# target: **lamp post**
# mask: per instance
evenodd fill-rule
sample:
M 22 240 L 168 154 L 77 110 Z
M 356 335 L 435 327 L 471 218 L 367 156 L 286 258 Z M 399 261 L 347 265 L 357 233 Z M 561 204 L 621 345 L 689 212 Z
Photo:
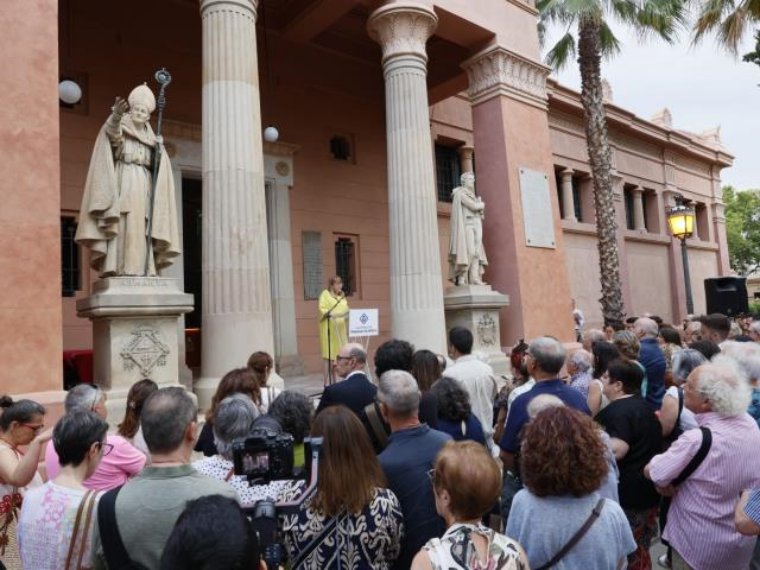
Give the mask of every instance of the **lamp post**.
M 684 204 L 682 197 L 676 197 L 676 204 L 667 211 L 667 218 L 670 231 L 673 236 L 680 240 L 681 244 L 684 278 L 685 285 L 687 314 L 692 314 L 694 310 L 693 305 L 686 239 L 692 236 L 694 231 L 695 213 L 693 208 Z

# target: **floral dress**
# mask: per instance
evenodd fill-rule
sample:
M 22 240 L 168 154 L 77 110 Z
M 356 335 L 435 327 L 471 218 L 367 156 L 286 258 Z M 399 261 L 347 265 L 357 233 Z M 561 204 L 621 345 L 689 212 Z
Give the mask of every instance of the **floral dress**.
M 429 556 L 433 570 L 528 570 L 528 565 L 517 542 L 487 527 L 480 523 L 476 525 L 458 523 L 451 526 L 441 538 L 432 539 L 422 548 Z M 474 533 L 484 536 L 488 541 L 487 557 L 484 562 L 478 559 L 478 554 L 470 535 Z
M 320 570 L 325 569 L 348 570 L 386 570 L 390 568 L 400 552 L 400 543 L 403 531 L 403 517 L 400 504 L 394 493 L 388 489 L 376 488 L 369 504 L 358 514 L 342 512 L 334 517 L 328 517 L 310 508 L 313 495 L 301 503 L 295 513 L 282 515 L 280 520 L 285 544 L 293 570 Z M 305 483 L 299 482 L 291 485 L 280 497 L 280 501 L 290 501 L 300 497 Z M 298 566 L 293 563 L 300 558 L 304 559 Z

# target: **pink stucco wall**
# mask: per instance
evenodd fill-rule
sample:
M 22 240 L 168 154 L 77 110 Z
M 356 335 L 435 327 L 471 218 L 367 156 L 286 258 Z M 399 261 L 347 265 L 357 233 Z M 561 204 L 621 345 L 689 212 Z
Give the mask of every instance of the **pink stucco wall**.
M 0 66 L 3 70 L 3 87 L 0 93 L 0 169 L 2 173 L 0 216 L 0 333 L 0 393 L 46 392 L 58 389 L 61 383 L 61 318 L 59 146 L 57 79 L 58 27 L 57 18 L 58 0 L 6 0 L 3 4 Z

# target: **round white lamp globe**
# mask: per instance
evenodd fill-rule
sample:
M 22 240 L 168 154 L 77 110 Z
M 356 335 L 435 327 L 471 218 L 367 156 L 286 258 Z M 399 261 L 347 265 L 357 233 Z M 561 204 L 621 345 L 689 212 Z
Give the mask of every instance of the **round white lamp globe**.
M 80 86 L 75 82 L 71 80 L 64 80 L 59 83 L 59 96 L 60 100 L 69 105 L 74 105 L 80 101 L 82 97 L 82 91 Z
M 264 137 L 265 141 L 270 142 L 276 142 L 279 137 L 279 132 L 277 128 L 271 126 L 264 129 Z

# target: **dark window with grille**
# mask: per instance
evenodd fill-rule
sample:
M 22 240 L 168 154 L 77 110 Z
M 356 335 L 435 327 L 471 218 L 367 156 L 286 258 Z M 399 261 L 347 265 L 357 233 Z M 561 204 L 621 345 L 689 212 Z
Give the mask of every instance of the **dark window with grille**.
M 356 272 L 357 260 L 356 241 L 352 237 L 342 236 L 338 236 L 334 244 L 335 252 L 336 275 L 340 276 L 343 282 L 343 290 L 347 296 L 353 295 L 357 290 L 357 270 Z
M 628 189 L 624 189 L 624 197 L 626 220 L 626 225 L 627 229 L 631 230 L 635 230 L 634 211 L 634 196 L 632 190 Z
M 76 291 L 80 289 L 80 262 L 79 247 L 74 241 L 77 225 L 74 217 L 61 217 L 61 250 L 62 272 L 62 295 L 65 297 L 71 297 L 75 296 Z
M 443 202 L 452 202 L 451 193 L 453 189 L 460 185 L 461 170 L 460 166 L 458 153 L 455 148 L 439 145 L 435 145 L 435 154 L 437 185 L 437 200 Z

